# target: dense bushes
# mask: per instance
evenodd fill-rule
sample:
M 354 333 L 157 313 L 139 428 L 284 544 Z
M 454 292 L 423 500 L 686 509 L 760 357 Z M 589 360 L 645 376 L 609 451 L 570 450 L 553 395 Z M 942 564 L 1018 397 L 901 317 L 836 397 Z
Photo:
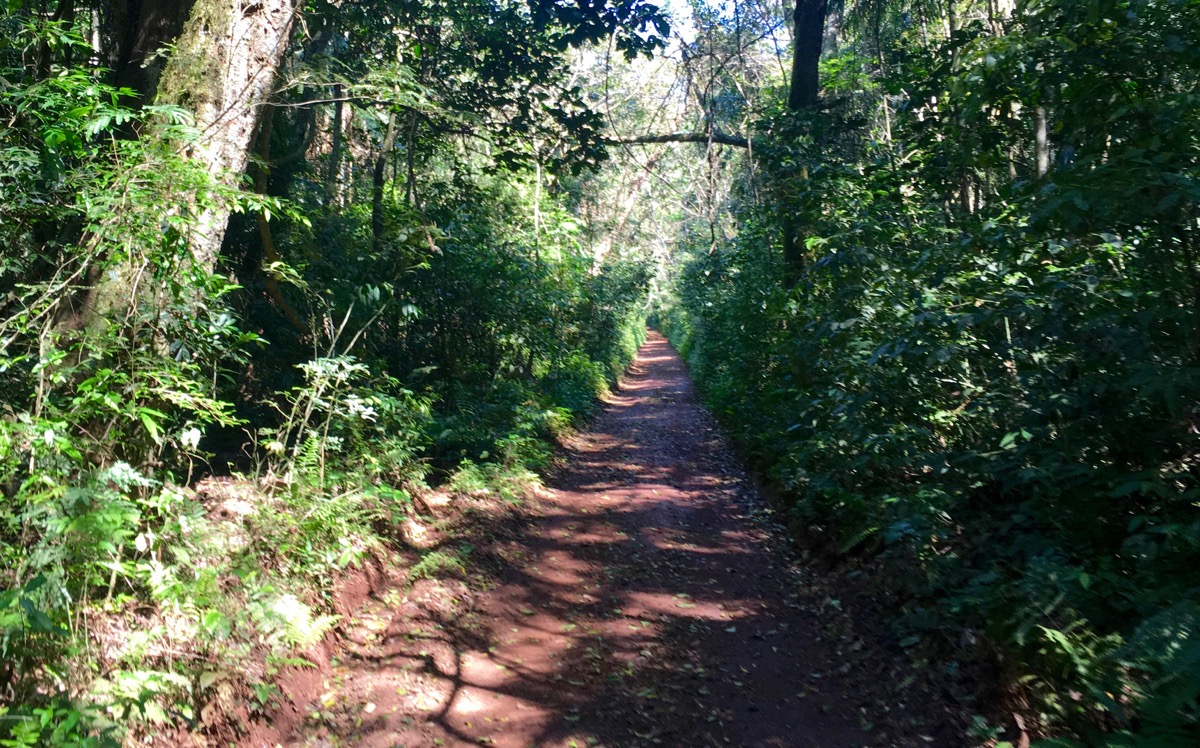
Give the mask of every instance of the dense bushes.
M 1101 24 L 1073 2 L 1031 5 L 1004 36 L 966 27 L 931 57 L 909 56 L 897 45 L 878 88 L 832 73 L 866 63 L 847 57 L 831 62 L 829 95 L 841 103 L 823 113 L 773 115 L 764 125 L 773 135 L 760 151 L 776 192 L 766 209 L 743 208 L 740 237 L 716 252 L 696 251 L 682 267 L 657 319 L 688 357 L 706 396 L 758 464 L 791 495 L 793 515 L 840 552 L 877 552 L 895 566 L 907 641 L 931 637 L 957 648 L 982 636 L 992 643 L 1011 682 L 1033 695 L 1044 717 L 1093 744 L 1186 745 L 1200 737 L 1200 648 L 1196 618 L 1200 527 L 1197 517 L 1197 344 L 1198 156 L 1196 7 L 1185 3 L 1088 6 Z M 807 249 L 798 284 L 786 291 L 782 261 L 772 249 L 789 212 Z M 1037 174 L 1035 106 L 1046 112 L 1055 149 L 1048 175 Z M 888 132 L 870 128 L 884 94 Z
M 350 172 L 340 200 L 312 194 L 322 163 L 294 166 L 254 194 L 225 187 L 186 156 L 199 138 L 186 111 L 170 106 L 129 107 L 133 92 L 106 85 L 104 72 L 81 64 L 93 51 L 67 24 L 41 24 L 33 12 L 0 17 L 12 34 L 0 43 L 0 474 L 0 745 L 108 745 L 131 733 L 174 727 L 204 731 L 247 703 L 252 715 L 270 710 L 280 667 L 310 665 L 296 655 L 337 623 L 330 613 L 333 583 L 345 569 L 401 539 L 395 527 L 414 509 L 413 494 L 433 482 L 515 498 L 553 451 L 551 439 L 587 412 L 628 362 L 644 329 L 645 268 L 640 261 L 622 258 L 593 269 L 565 200 L 515 166 L 507 169 L 443 143 L 431 146 L 421 164 L 419 208 L 412 183 L 375 192 L 371 172 Z M 216 273 L 194 262 L 188 243 L 201 209 L 222 200 L 244 213 L 232 226 Z M 294 146 L 304 138 L 281 120 L 274 128 L 277 145 Z M 44 71 L 27 64 L 29 50 L 42 49 L 54 67 Z

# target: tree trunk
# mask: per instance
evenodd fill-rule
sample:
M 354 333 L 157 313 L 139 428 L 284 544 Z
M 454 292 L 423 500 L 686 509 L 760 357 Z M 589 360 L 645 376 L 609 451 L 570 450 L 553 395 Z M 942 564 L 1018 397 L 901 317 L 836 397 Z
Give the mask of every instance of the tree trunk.
M 282 259 L 274 242 L 269 220 L 266 216 L 260 213 L 257 218 L 260 240 L 262 247 L 262 267 L 264 274 L 264 287 L 268 296 L 293 327 L 302 335 L 306 336 L 310 334 L 309 328 L 286 299 L 270 265 Z M 263 118 L 258 137 L 259 162 L 254 175 L 255 190 L 262 195 L 267 196 L 271 161 L 270 150 L 275 108 L 268 106 Z
M 822 44 L 822 54 L 826 56 L 837 55 L 842 24 L 842 8 L 841 3 L 827 9 L 825 27 Z
M 55 24 L 64 29 L 68 29 L 73 26 L 75 18 L 76 8 L 74 0 L 59 0 L 54 13 L 50 18 L 51 23 Z M 49 77 L 53 60 L 53 50 L 47 38 L 40 43 L 39 58 L 37 69 L 37 79 L 43 80 Z M 65 67 L 70 65 L 71 48 L 67 46 L 65 52 L 65 57 L 60 62 Z
M 788 104 L 790 109 L 797 110 L 817 104 L 819 88 L 818 69 L 824 38 L 827 0 L 797 0 L 793 18 L 794 22 L 794 45 L 790 87 Z
M 157 102 L 177 104 L 192 111 L 200 136 L 186 155 L 200 164 L 217 182 L 231 188 L 243 177 L 255 139 L 261 108 L 271 90 L 275 75 L 288 44 L 299 0 L 175 0 L 146 9 L 141 2 L 128 2 L 122 10 L 136 25 L 129 40 L 128 64 L 135 67 L 141 54 L 152 55 L 170 42 L 170 20 L 190 5 L 192 12 L 174 44 L 174 51 L 154 84 Z M 188 241 L 191 254 L 201 268 L 214 270 L 231 210 L 228 200 L 201 200 L 195 194 L 180 197 L 180 210 L 197 210 Z M 69 324 L 91 327 L 128 310 L 136 302 L 138 270 L 131 265 L 114 268 L 89 293 L 85 312 Z
M 376 254 L 381 250 L 384 228 L 384 210 L 383 201 L 386 182 L 386 167 L 395 144 L 397 113 L 392 112 L 389 117 L 385 137 L 373 168 L 372 193 L 372 249 Z
M 417 200 L 416 181 L 416 154 L 418 129 L 420 122 L 420 114 L 413 109 L 410 113 L 410 119 L 407 139 L 405 149 L 406 171 L 405 197 L 406 205 L 420 207 Z
M 177 103 L 192 110 L 201 136 L 189 155 L 221 182 L 232 187 L 244 174 L 260 116 L 260 107 L 269 95 L 279 65 L 286 50 L 297 11 L 297 0 L 198 0 L 161 78 L 157 99 L 161 103 Z M 203 268 L 214 268 L 230 214 L 230 206 L 220 201 L 201 210 L 189 240 L 194 258 Z
M 334 104 L 332 125 L 331 148 L 325 176 L 325 184 L 326 206 L 329 207 L 333 205 L 337 195 L 337 187 L 343 143 L 343 113 L 342 88 L 341 84 L 336 84 L 333 89 Z
M 1050 150 L 1048 132 L 1047 112 L 1044 106 L 1039 105 L 1035 109 L 1035 138 L 1036 176 L 1040 178 L 1044 177 L 1049 173 L 1050 159 Z
M 135 105 L 154 99 L 165 59 L 159 55 L 161 50 L 180 36 L 195 0 L 162 0 L 156 3 L 145 0 L 120 0 L 112 4 L 115 51 L 111 58 L 116 86 L 131 88 L 138 97 Z
M 542 162 L 539 145 L 535 137 L 532 144 L 535 161 L 535 188 L 533 204 L 534 251 L 535 265 L 540 268 L 541 263 L 540 254 L 541 210 L 543 173 L 542 172 Z
M 826 24 L 827 0 L 797 0 L 794 15 L 794 49 L 788 105 L 791 110 L 796 111 L 816 106 L 819 102 L 819 66 Z M 792 287 L 799 281 L 804 269 L 803 242 L 799 241 L 799 227 L 793 215 L 785 209 L 782 220 L 782 240 L 785 268 L 785 282 Z
M 726 134 L 718 130 L 692 132 L 681 132 L 605 139 L 604 143 L 613 144 L 642 145 L 668 143 L 685 143 L 718 144 L 749 149 L 750 144 L 748 139 L 742 136 Z

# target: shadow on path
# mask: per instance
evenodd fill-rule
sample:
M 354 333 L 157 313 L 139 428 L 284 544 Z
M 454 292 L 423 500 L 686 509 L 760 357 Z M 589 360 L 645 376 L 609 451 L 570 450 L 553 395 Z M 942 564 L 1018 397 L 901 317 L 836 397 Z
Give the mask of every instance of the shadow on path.
M 472 558 L 493 573 L 492 585 L 468 607 L 459 603 L 470 596 L 457 581 L 426 581 L 364 620 L 361 640 L 348 646 L 311 720 L 289 745 L 298 746 L 641 746 L 761 746 L 954 745 L 955 741 L 908 726 L 926 724 L 930 705 L 907 705 L 901 666 L 877 644 L 850 638 L 822 608 L 837 602 L 815 596 L 805 578 L 754 515 L 767 513 L 725 447 L 708 413 L 695 403 L 683 364 L 660 335 L 651 333 L 621 389 L 587 431 L 567 445 L 565 465 L 522 521 L 512 519 Z

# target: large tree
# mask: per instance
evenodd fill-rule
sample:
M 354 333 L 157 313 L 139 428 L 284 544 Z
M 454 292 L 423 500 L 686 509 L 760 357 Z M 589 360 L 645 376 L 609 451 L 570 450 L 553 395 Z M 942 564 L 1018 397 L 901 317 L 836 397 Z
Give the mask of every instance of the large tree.
M 218 180 L 231 185 L 245 170 L 263 105 L 272 91 L 275 75 L 288 46 L 297 10 L 297 0 L 200 0 L 195 3 L 158 86 L 157 100 L 184 105 L 193 112 L 200 136 L 191 154 Z M 231 207 L 223 201 L 206 205 L 200 212 L 192 239 L 192 254 L 203 267 L 215 266 Z
M 826 26 L 827 0 L 796 0 L 793 18 L 794 38 L 788 106 L 794 113 L 815 107 L 819 102 L 819 65 Z M 805 262 L 802 242 L 799 236 L 801 228 L 796 219 L 785 207 L 782 217 L 782 241 L 785 269 L 785 280 L 788 285 L 794 285 L 800 278 Z
M 206 171 L 217 190 L 179 196 L 179 211 L 190 214 L 188 245 L 193 259 L 201 270 L 214 270 L 233 206 L 229 196 L 239 188 L 264 105 L 272 91 L 276 73 L 287 50 L 298 9 L 298 0 L 263 0 L 257 3 L 240 0 L 176 0 L 151 7 L 135 2 L 118 4 L 114 34 L 126 42 L 114 59 L 117 81 L 143 85 L 143 91 L 131 91 L 137 100 L 181 106 L 192 113 L 197 137 L 189 145 L 188 157 Z M 138 303 L 140 270 L 127 261 L 101 277 L 88 294 L 83 313 L 71 321 L 92 327 Z M 161 67 L 158 61 L 169 48 L 170 56 Z
M 818 67 L 824 40 L 828 0 L 797 0 L 793 16 L 794 40 L 788 105 L 793 111 L 817 105 L 819 90 Z

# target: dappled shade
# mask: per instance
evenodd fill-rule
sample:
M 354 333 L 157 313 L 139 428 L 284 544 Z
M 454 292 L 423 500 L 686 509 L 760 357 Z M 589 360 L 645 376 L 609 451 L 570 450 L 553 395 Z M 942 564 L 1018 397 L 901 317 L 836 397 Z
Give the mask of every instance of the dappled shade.
M 361 746 L 484 744 L 502 746 L 634 745 L 820 747 L 859 744 L 875 721 L 873 739 L 881 740 L 905 718 L 909 729 L 943 731 L 953 721 L 933 703 L 916 703 L 887 669 L 865 656 L 882 646 L 878 631 L 869 633 L 866 650 L 852 655 L 820 612 L 821 600 L 803 571 L 790 565 L 767 523 L 764 505 L 731 457 L 709 416 L 695 403 L 681 362 L 659 334 L 652 333 L 627 379 L 592 426 L 570 440 L 563 469 L 552 477 L 532 519 L 500 534 L 476 561 L 495 575 L 495 584 L 468 614 L 447 618 L 408 604 L 398 611 L 376 606 L 381 638 L 350 649 L 329 700 L 361 718 L 338 722 L 340 738 Z M 327 730 L 311 724 L 293 739 L 293 746 L 322 745 Z

